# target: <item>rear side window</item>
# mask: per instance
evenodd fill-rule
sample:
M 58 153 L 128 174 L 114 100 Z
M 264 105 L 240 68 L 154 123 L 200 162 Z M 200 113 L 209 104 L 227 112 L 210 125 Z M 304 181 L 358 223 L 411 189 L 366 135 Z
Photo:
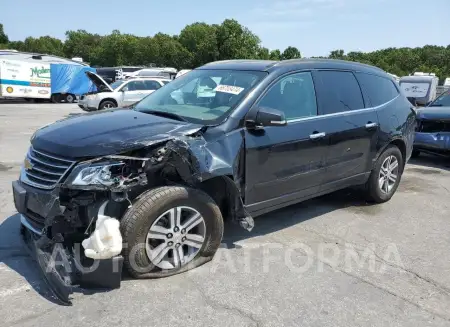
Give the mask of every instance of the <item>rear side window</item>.
M 151 80 L 145 80 L 147 81 L 143 81 L 145 86 L 145 90 L 156 90 L 160 88 L 161 86 L 158 82 Z
M 357 78 L 360 84 L 363 91 L 370 103 L 366 107 L 373 107 L 381 105 L 397 97 L 399 93 L 393 82 L 389 79 L 382 77 L 374 75 L 363 73 L 356 73 Z
M 318 93 L 319 110 L 321 115 L 330 114 L 361 109 L 364 109 L 364 103 L 360 87 L 355 77 L 352 72 L 334 71 L 319 71 L 314 73 L 315 82 Z

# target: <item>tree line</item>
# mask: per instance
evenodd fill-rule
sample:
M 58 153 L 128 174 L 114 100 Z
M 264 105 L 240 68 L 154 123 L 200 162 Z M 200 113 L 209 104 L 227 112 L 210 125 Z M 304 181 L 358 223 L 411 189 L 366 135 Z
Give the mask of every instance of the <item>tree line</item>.
M 278 60 L 301 58 L 301 52 L 295 46 L 290 46 L 282 51 L 277 49 L 271 50 L 262 46 L 260 38 L 236 20 L 228 19 L 219 24 L 208 24 L 199 22 L 188 25 L 177 35 L 170 35 L 159 33 L 153 36 L 141 37 L 129 34 L 124 34 L 117 30 L 108 35 L 93 34 L 83 30 L 67 31 L 65 41 L 48 36 L 35 37 L 28 37 L 23 41 L 15 41 L 9 40 L 0 23 L 0 49 L 14 49 L 20 51 L 44 53 L 70 58 L 81 57 L 93 67 L 106 67 L 128 65 L 148 66 L 152 65 L 174 67 L 180 69 L 194 68 L 213 61 L 232 59 L 255 59 Z M 427 45 L 423 47 L 409 48 L 390 48 L 369 52 L 352 52 L 346 53 L 341 49 L 331 51 L 327 58 L 355 61 L 375 65 L 390 73 L 402 76 L 408 75 L 416 71 L 433 72 L 442 80 L 450 76 L 450 44 L 446 47 L 442 46 Z

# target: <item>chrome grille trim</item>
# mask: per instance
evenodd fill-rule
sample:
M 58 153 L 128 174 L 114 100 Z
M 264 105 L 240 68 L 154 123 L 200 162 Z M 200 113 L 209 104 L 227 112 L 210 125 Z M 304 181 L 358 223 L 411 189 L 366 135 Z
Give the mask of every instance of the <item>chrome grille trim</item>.
M 32 168 L 26 169 L 22 166 L 21 177 L 21 181 L 29 185 L 42 189 L 53 189 L 67 174 L 70 169 L 74 166 L 76 162 L 70 160 L 45 153 L 34 149 L 31 146 L 26 157 Z

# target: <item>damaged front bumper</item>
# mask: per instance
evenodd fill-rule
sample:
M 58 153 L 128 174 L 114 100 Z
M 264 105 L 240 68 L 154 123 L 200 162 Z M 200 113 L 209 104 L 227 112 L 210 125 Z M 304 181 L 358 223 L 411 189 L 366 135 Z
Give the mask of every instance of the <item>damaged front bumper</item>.
M 108 259 L 95 260 L 85 257 L 81 244 L 76 237 L 70 237 L 71 234 L 75 235 L 79 227 L 75 221 L 69 221 L 70 215 L 74 213 L 69 210 L 64 210 L 60 203 L 57 189 L 50 191 L 32 189 L 19 181 L 15 181 L 12 186 L 15 206 L 20 215 L 22 235 L 28 250 L 35 261 L 52 294 L 52 298 L 62 305 L 71 305 L 70 295 L 81 288 L 104 289 L 114 289 L 120 287 L 123 261 L 123 257 L 119 255 Z

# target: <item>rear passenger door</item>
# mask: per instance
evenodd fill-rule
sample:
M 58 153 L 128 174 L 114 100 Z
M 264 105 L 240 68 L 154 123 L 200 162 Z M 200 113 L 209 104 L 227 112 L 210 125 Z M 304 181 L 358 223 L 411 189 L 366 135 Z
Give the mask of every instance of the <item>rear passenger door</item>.
M 161 85 L 158 81 L 152 80 L 144 80 L 143 82 L 144 86 L 143 95 L 139 100 L 148 95 L 149 94 L 153 93 L 153 92 L 161 87 Z
M 346 71 L 320 70 L 313 73 L 318 100 L 319 115 L 324 116 L 322 129 L 328 137 L 330 143 L 325 162 L 326 170 L 322 184 L 321 191 L 326 190 L 338 189 L 361 181 L 365 182 L 366 173 L 371 171 L 372 159 L 375 155 L 379 130 L 379 124 L 376 109 L 372 109 L 365 103 L 360 86 L 353 72 Z

